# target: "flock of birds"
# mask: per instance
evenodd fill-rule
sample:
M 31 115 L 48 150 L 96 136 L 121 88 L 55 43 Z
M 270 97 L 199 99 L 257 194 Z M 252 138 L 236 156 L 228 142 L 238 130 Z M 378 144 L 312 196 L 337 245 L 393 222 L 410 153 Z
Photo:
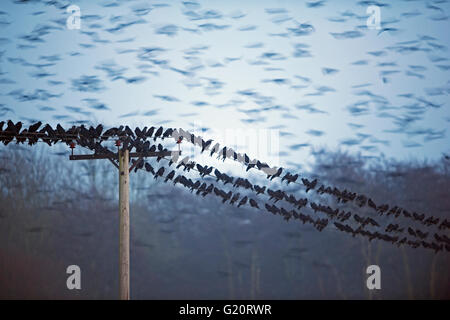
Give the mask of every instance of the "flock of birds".
M 0 51 L 0 63 L 14 69 L 22 69 L 39 87 L 28 90 L 20 86 L 20 80 L 0 69 L 0 85 L 6 89 L 5 99 L 11 99 L 16 103 L 35 104 L 39 111 L 56 121 L 74 124 L 87 123 L 85 119 L 103 111 L 114 111 L 115 107 L 103 102 L 101 97 L 93 95 L 107 91 L 109 85 L 120 83 L 126 86 L 135 86 L 166 75 L 178 75 L 180 84 L 190 90 L 203 90 L 204 95 L 190 103 L 194 112 L 179 113 L 179 117 L 191 119 L 214 107 L 220 109 L 230 107 L 243 116 L 241 120 L 246 124 L 261 123 L 280 129 L 282 136 L 293 137 L 300 134 L 292 129 L 293 125 L 289 120 L 299 121 L 297 115 L 306 116 L 302 113 L 327 115 L 335 111 L 322 109 L 314 99 L 338 93 L 337 89 L 321 82 L 346 72 L 344 68 L 362 68 L 373 65 L 381 83 L 387 86 L 398 80 L 397 75 L 403 75 L 406 80 L 424 81 L 431 69 L 443 73 L 450 71 L 445 42 L 434 34 L 408 35 L 396 42 L 394 36 L 406 31 L 403 24 L 418 18 L 430 23 L 445 23 L 449 19 L 446 0 L 438 0 L 415 3 L 411 8 L 397 9 L 397 4 L 379 1 L 354 1 L 343 5 L 343 10 L 334 14 L 330 12 L 326 20 L 334 26 L 323 41 L 336 41 L 336 47 L 361 39 L 368 34 L 366 8 L 372 4 L 382 9 L 381 28 L 374 33 L 389 43 L 377 50 L 367 50 L 347 66 L 327 66 L 325 62 L 317 68 L 324 77 L 317 81 L 309 74 L 298 74 L 287 69 L 283 63 L 289 60 L 309 64 L 316 54 L 309 39 L 316 36 L 322 25 L 306 21 L 308 16 L 329 8 L 328 1 L 304 1 L 302 14 L 288 8 L 263 8 L 265 21 L 254 22 L 244 8 L 228 14 L 217 9 L 207 8 L 196 0 L 182 1 L 178 3 L 137 3 L 121 1 L 109 1 L 101 3 L 97 13 L 94 8 L 81 6 L 81 19 L 80 40 L 66 52 L 36 53 L 34 59 L 21 57 L 29 50 L 39 52 L 53 33 L 68 32 L 66 25 L 70 2 L 62 0 L 15 0 L 19 12 L 21 4 L 40 4 L 42 9 L 31 12 L 32 19 L 42 18 L 35 27 L 14 37 L 14 32 L 0 38 L 0 42 L 9 48 Z M 373 154 L 391 142 L 387 139 L 381 139 L 365 131 L 366 124 L 361 123 L 361 116 L 374 113 L 382 121 L 390 120 L 393 127 L 386 129 L 383 134 L 399 134 L 403 140 L 403 147 L 420 147 L 417 137 L 427 142 L 446 138 L 446 127 L 431 126 L 423 121 L 430 114 L 443 108 L 444 104 L 435 100 L 447 96 L 450 91 L 449 83 L 424 85 L 424 94 L 418 91 L 400 92 L 394 97 L 387 97 L 377 91 L 373 83 L 363 82 L 350 87 L 356 100 L 343 107 L 352 119 L 347 124 L 355 134 L 339 142 L 344 147 L 359 147 L 361 151 Z M 250 42 L 243 47 L 237 47 L 235 56 L 216 57 L 213 62 L 204 57 L 213 47 L 208 42 L 182 49 L 181 37 L 198 36 L 233 31 L 245 34 Z M 65 67 L 64 63 L 72 64 L 75 57 L 92 56 L 99 48 L 113 48 L 118 61 L 124 56 L 136 66 L 122 65 L 113 60 L 95 62 L 95 66 L 84 74 L 66 79 L 55 70 Z M 264 88 L 240 88 L 230 95 L 227 91 L 232 85 L 220 70 L 233 67 L 238 63 L 245 63 L 256 68 L 263 68 L 264 79 L 256 79 Z M 171 95 L 165 92 L 152 92 L 153 98 L 170 107 L 187 103 L 184 97 Z M 277 92 L 277 87 L 295 91 L 294 95 L 313 100 L 289 104 L 268 92 Z M 160 10 L 173 10 L 174 14 L 181 12 L 181 18 L 170 23 L 153 23 Z M 66 88 L 81 96 L 79 106 L 64 105 L 71 102 L 63 102 L 61 108 L 52 106 L 53 102 L 65 101 Z M 120 118 L 159 116 L 161 108 L 125 112 Z M 35 120 L 27 114 L 21 115 L 6 103 L 0 103 L 0 116 L 11 114 L 27 121 Z M 168 45 L 141 42 L 141 36 L 148 40 L 148 31 L 153 31 L 155 38 L 179 43 L 175 50 Z M 15 22 L 5 8 L 0 14 L 0 28 L 12 28 Z M 313 139 L 326 136 L 323 127 L 302 131 Z M 398 61 L 412 56 L 429 61 L 402 64 Z M 287 147 L 293 152 L 311 146 L 310 142 L 302 144 L 293 144 Z M 273 49 L 270 41 L 284 41 L 288 50 Z M 60 16 L 47 17 L 49 7 L 55 8 Z M 282 117 L 275 125 L 268 121 L 278 115 Z M 214 96 L 224 96 L 223 103 L 215 103 Z M 272 30 L 260 37 L 260 31 L 266 28 Z M 10 51 L 10 44 L 15 44 L 17 52 Z M 251 109 L 243 108 L 249 103 L 257 106 Z M 266 85 L 272 85 L 271 90 L 264 89 Z M 174 61 L 174 55 L 182 61 Z
M 445 234 L 434 233 L 430 227 L 435 226 L 442 232 L 447 232 L 450 227 L 450 221 L 414 212 L 410 212 L 403 208 L 386 204 L 377 205 L 369 196 L 320 184 L 317 179 L 311 180 L 296 173 L 288 172 L 283 168 L 272 168 L 256 159 L 252 159 L 246 154 L 240 154 L 230 148 L 220 146 L 182 129 L 155 127 L 136 128 L 133 130 L 128 126 L 115 127 L 105 130 L 102 125 L 87 127 L 83 125 L 73 126 L 67 130 L 58 124 L 55 129 L 49 124 L 36 123 L 24 128 L 21 122 L 15 123 L 10 120 L 0 122 L 0 142 L 6 145 L 12 142 L 33 145 L 40 141 L 49 144 L 64 143 L 72 147 L 76 144 L 93 151 L 97 154 L 109 154 L 113 160 L 118 156 L 102 143 L 111 140 L 120 140 L 122 147 L 135 152 L 167 151 L 161 143 L 156 144 L 156 140 L 173 139 L 177 142 L 187 141 L 202 148 L 202 152 L 208 151 L 210 156 L 217 155 L 217 159 L 241 161 L 246 172 L 252 168 L 265 173 L 269 184 L 274 179 L 280 179 L 282 183 L 303 185 L 306 197 L 297 197 L 289 191 L 277 190 L 251 183 L 247 178 L 236 177 L 220 172 L 216 167 L 199 164 L 186 157 L 180 160 L 178 152 L 174 152 L 170 158 L 163 155 L 156 157 L 157 164 L 163 159 L 169 161 L 168 166 L 161 166 L 157 169 L 150 163 L 142 158 L 133 163 L 135 171 L 142 169 L 150 173 L 157 179 L 183 186 L 199 196 L 213 195 L 221 199 L 223 204 L 227 203 L 238 207 L 247 206 L 260 210 L 264 208 L 270 213 L 282 216 L 285 220 L 296 219 L 311 224 L 321 232 L 332 221 L 337 230 L 355 235 L 360 235 L 371 239 L 378 239 L 399 245 L 405 244 L 414 248 L 421 247 L 432 249 L 437 252 L 443 250 L 450 251 L 450 238 Z M 415 229 L 391 222 L 385 229 L 374 218 L 363 216 L 341 208 L 334 209 L 327 205 L 320 204 L 318 199 L 310 200 L 307 195 L 309 191 L 314 191 L 318 194 L 327 194 L 335 198 L 342 208 L 345 203 L 355 203 L 357 208 L 368 207 L 380 216 L 400 217 L 421 223 L 426 229 Z M 196 172 L 200 180 L 195 181 L 186 175 L 190 172 Z M 382 230 L 372 232 L 366 229 L 367 226 Z M 224 191 L 228 183 L 233 190 Z M 326 218 L 318 217 L 317 212 L 324 214 Z M 357 223 L 357 227 L 353 226 L 351 222 Z M 218 187 L 219 181 L 224 187 Z M 310 215 L 304 210 L 312 211 Z M 269 198 L 264 201 L 263 196 Z

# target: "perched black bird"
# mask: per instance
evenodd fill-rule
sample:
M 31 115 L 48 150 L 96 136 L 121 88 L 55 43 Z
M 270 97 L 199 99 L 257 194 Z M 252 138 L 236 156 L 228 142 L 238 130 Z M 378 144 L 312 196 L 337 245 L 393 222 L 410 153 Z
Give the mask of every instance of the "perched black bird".
M 155 130 L 155 127 L 151 126 L 153 127 L 150 127 L 147 131 L 145 135 L 147 138 L 151 138 Z
M 141 159 L 137 160 L 137 163 L 134 169 L 134 172 L 137 172 L 137 170 L 142 169 L 144 166 L 144 161 L 141 157 Z
M 232 205 L 239 199 L 240 195 L 240 193 L 235 193 L 231 199 L 230 202 L 231 206 Z
M 154 176 L 154 179 L 157 179 L 158 176 L 161 176 L 162 177 L 164 173 L 165 170 L 164 167 L 161 167 L 161 169 L 160 167 Z
M 254 163 L 252 164 L 248 164 L 246 171 L 247 172 L 251 169 L 255 167 L 257 165 Z
M 415 237 L 417 236 L 416 233 L 412 228 L 408 227 L 408 229 L 407 229 L 409 234 Z
M 154 140 L 155 142 L 157 138 L 160 137 L 163 132 L 163 128 L 164 127 L 160 126 L 154 135 Z
M 211 150 L 210 155 L 211 156 L 216 152 L 218 151 L 220 144 L 219 146 L 219 142 L 218 144 L 217 142 Z
M 207 185 L 208 184 L 205 183 L 201 184 L 199 188 L 197 190 L 196 195 L 199 195 L 200 193 L 205 191 Z
M 128 125 L 127 127 L 126 125 L 125 129 L 125 133 L 130 137 L 135 138 L 135 136 L 133 132 Z
M 147 162 L 145 164 L 145 169 L 147 172 L 151 172 L 154 176 L 155 174 L 155 172 L 152 166 Z
M 222 150 L 221 155 L 219 154 L 218 158 L 220 158 L 222 155 L 223 161 L 225 161 L 227 152 L 227 147 L 224 147 Z
M 209 140 L 205 142 L 206 141 L 202 140 L 202 148 L 201 153 L 203 153 L 205 149 L 209 147 L 211 144 L 213 140 Z
M 373 200 L 369 198 L 368 201 L 368 206 L 371 207 L 371 208 L 376 210 L 377 208 L 376 204 L 372 201 Z
M 175 170 L 173 170 L 165 177 L 167 178 L 163 181 L 166 182 L 169 180 L 172 180 L 175 174 Z
M 239 208 L 241 206 L 246 204 L 248 199 L 248 197 L 246 196 L 243 198 L 242 198 L 237 207 Z
M 215 168 L 214 173 L 217 178 L 216 182 L 217 180 L 217 183 L 220 179 L 221 181 L 222 175 L 222 174 L 217 168 L 216 170 Z
M 192 186 L 191 184 L 191 192 L 193 192 L 193 190 L 198 189 L 200 187 L 201 183 L 200 181 L 196 181 Z
M 305 178 L 303 178 L 301 179 L 303 184 L 307 187 L 306 190 L 306 194 L 309 190 L 313 189 L 312 190 L 316 187 L 318 181 L 316 180 L 318 179 L 314 179 L 311 183 L 308 179 Z
M 214 185 L 212 183 L 205 189 L 205 193 L 204 191 L 202 195 L 204 198 L 205 196 L 213 191 Z
M 254 199 L 250 199 L 249 202 L 251 206 L 252 207 L 260 209 L 259 208 L 259 207 L 257 203 Z
M 29 127 L 28 132 L 29 132 L 33 133 L 37 131 L 42 124 L 42 122 L 38 121 L 40 122 L 38 122 L 34 124 Z M 0 127 L 0 132 L 2 127 L 4 122 L 3 121 Z
M 145 136 L 142 130 L 138 127 L 135 128 L 135 133 L 136 137 L 141 139 L 145 139 Z
M 259 185 L 254 185 L 254 190 L 255 190 L 257 195 L 265 192 L 266 188 L 266 186 L 262 187 L 258 186 Z
M 100 124 L 95 128 L 96 136 L 97 139 L 101 137 L 103 130 L 103 126 Z
M 167 128 L 162 137 L 162 139 L 167 138 L 168 138 L 172 135 L 173 129 L 171 128 Z
M 271 177 L 270 178 L 270 179 L 272 182 L 273 178 L 278 177 L 280 176 L 283 170 L 281 167 L 280 167 L 275 174 L 271 176 L 269 174 L 267 178 Z

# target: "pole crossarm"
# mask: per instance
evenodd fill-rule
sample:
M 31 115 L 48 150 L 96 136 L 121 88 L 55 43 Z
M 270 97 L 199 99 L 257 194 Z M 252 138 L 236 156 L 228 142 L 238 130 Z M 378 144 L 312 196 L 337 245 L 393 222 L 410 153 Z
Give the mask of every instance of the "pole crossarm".
M 148 151 L 150 152 L 130 152 L 128 157 L 132 158 L 139 157 L 137 158 L 154 157 L 165 157 L 170 156 L 175 153 L 177 153 L 181 156 L 181 151 L 168 151 L 152 152 Z M 71 160 L 84 160 L 107 159 L 118 159 L 118 154 L 116 153 L 106 154 L 99 154 L 77 155 L 70 155 L 69 158 Z
M 139 162 L 142 162 L 144 158 L 143 157 L 139 157 L 139 158 L 129 169 L 129 173 L 131 173 L 134 168 L 139 164 L 141 163 Z

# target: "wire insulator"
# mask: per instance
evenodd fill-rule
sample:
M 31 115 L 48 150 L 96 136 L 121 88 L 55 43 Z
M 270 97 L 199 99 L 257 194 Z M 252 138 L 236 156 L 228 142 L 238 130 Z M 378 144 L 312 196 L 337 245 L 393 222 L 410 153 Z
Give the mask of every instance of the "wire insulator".
M 115 145 L 118 147 L 122 146 L 121 145 L 121 141 L 120 140 L 116 140 Z

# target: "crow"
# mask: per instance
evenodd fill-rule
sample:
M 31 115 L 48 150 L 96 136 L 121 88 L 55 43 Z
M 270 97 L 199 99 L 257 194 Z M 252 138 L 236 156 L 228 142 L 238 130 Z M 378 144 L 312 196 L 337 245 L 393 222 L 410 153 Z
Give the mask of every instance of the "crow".
M 251 199 L 249 200 L 251 207 L 258 208 L 259 210 L 259 207 L 257 203 L 254 199 Z
M 169 180 L 172 180 L 175 174 L 175 170 L 173 170 L 165 177 L 167 178 L 163 181 L 166 182 Z
M 412 228 L 408 227 L 408 229 L 407 229 L 409 234 L 415 237 L 417 237 L 416 233 L 415 232 Z
M 381 215 L 389 209 L 389 205 L 385 204 L 379 206 L 378 205 L 377 210 L 380 214 Z
M 127 135 L 130 137 L 135 138 L 135 136 L 133 132 L 129 126 L 126 126 L 125 129 L 126 136 Z
M 141 159 L 137 160 L 137 164 L 134 169 L 134 172 L 137 172 L 137 170 L 142 169 L 144 165 L 144 161 L 141 157 Z
M 205 193 L 204 191 L 202 195 L 204 198 L 207 194 L 211 193 L 214 187 L 214 186 L 215 185 L 211 184 L 205 189 Z
M 223 197 L 222 203 L 224 203 L 230 199 L 231 199 L 232 193 L 230 190 L 229 192 L 225 194 L 225 192 L 222 197 Z
M 100 123 L 95 129 L 96 134 L 96 138 L 100 138 L 103 131 L 103 127 Z
M 266 186 L 262 187 L 258 186 L 259 185 L 254 185 L 254 190 L 255 190 L 257 195 L 265 192 L 266 188 Z
M 171 128 L 167 128 L 162 137 L 162 139 L 170 137 L 172 135 L 173 129 Z
M 417 229 L 416 232 L 416 234 L 419 238 L 424 239 L 428 236 L 428 233 L 426 232 L 424 233 Z
M 201 152 L 202 154 L 205 150 L 206 149 L 210 146 L 213 140 L 209 140 L 205 142 L 206 141 L 202 140 L 202 148 Z
M 145 135 L 147 138 L 151 138 L 155 130 L 155 127 L 151 126 L 153 127 L 150 127 L 147 131 Z
M 317 179 L 315 179 L 311 182 L 307 179 L 305 178 L 303 178 L 301 179 L 303 184 L 307 187 L 306 189 L 306 193 L 310 190 L 315 188 L 317 184 Z
M 42 124 L 43 123 L 39 121 L 39 122 L 36 123 L 30 126 L 28 132 L 29 132 L 33 133 L 37 131 Z M 2 127 L 4 122 L 3 121 L 0 127 L 0 131 L 1 131 L 1 127 Z
M 218 144 L 217 142 L 211 150 L 210 155 L 211 156 L 216 152 L 217 152 L 220 146 L 219 142 Z
M 297 180 L 299 176 L 300 175 L 296 174 L 292 176 L 293 175 L 291 175 L 287 182 L 287 186 L 288 185 L 291 183 L 295 183 Z
M 144 134 L 139 127 L 136 127 L 135 129 L 135 133 L 136 137 L 143 139 L 145 139 L 145 135 Z
M 226 158 L 227 148 L 227 147 L 223 147 L 221 154 L 222 154 L 223 160 L 224 162 Z M 218 160 L 221 156 L 219 153 Z
M 155 172 L 152 166 L 147 162 L 145 162 L 145 169 L 147 172 L 151 172 L 154 176 L 155 174 Z
M 248 197 L 246 196 L 243 198 L 242 198 L 237 207 L 239 208 L 241 206 L 246 204 L 248 199 Z
M 359 223 L 364 226 L 366 225 L 364 224 L 366 224 L 364 219 L 360 217 L 359 217 L 356 213 L 353 217 L 355 221 Z
M 231 199 L 230 202 L 231 206 L 232 205 L 239 199 L 240 195 L 240 193 L 235 193 Z
M 424 214 L 420 214 L 422 215 L 415 213 L 417 212 L 413 212 L 413 219 L 415 220 L 422 221 L 424 219 L 425 215 Z
M 154 140 L 155 142 L 157 138 L 160 137 L 163 132 L 163 128 L 164 127 L 160 126 L 154 135 Z
M 275 174 L 270 177 L 270 176 L 269 174 L 267 178 L 271 177 L 270 178 L 271 182 L 273 179 L 273 178 L 278 177 L 281 175 L 283 169 L 280 167 Z
M 265 207 L 267 210 L 268 211 L 274 214 L 277 214 L 277 212 L 274 208 L 275 206 L 270 205 L 266 203 L 265 202 Z
M 379 227 L 379 225 L 376 221 L 369 217 L 367 219 L 366 217 L 366 222 L 367 222 L 374 226 Z
M 197 189 L 196 195 L 199 195 L 200 193 L 205 191 L 207 185 L 208 184 L 204 183 Z
M 217 169 L 214 170 L 214 174 L 215 174 L 217 178 L 216 182 L 217 182 L 222 179 L 222 175 L 220 171 Z
M 192 193 L 194 189 L 198 189 L 200 187 L 201 183 L 200 181 L 196 181 L 191 187 L 191 191 Z

